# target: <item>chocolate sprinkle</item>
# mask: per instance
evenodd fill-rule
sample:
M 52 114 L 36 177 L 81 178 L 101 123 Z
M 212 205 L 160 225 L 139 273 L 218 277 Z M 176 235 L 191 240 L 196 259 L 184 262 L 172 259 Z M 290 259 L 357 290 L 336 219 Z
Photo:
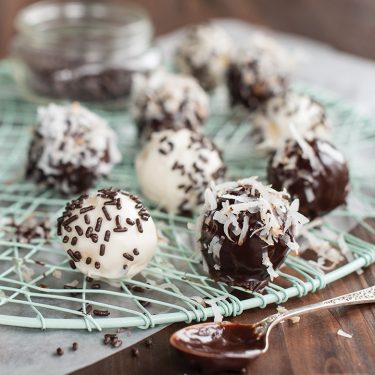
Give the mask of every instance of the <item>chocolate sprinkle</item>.
M 76 269 L 76 266 L 74 261 L 72 259 L 71 261 L 70 259 L 69 264 L 72 269 Z
M 77 351 L 78 347 L 78 343 L 77 342 L 73 342 L 72 347 L 72 349 L 73 351 Z
M 80 252 L 79 251 L 75 251 L 74 254 L 75 255 L 77 259 L 81 260 L 82 258 L 82 256 Z
M 135 255 L 139 255 L 139 252 L 137 248 L 134 248 L 133 251 L 134 256 Z
M 126 222 L 128 225 L 134 225 L 135 223 L 132 219 L 128 218 L 127 217 Z
M 77 225 L 76 224 L 75 229 L 76 231 L 79 236 L 82 236 L 84 232 L 83 231 L 81 227 Z
M 121 210 L 122 207 L 120 198 L 117 198 L 116 202 L 116 206 L 118 210 Z
M 132 357 L 138 357 L 140 353 L 139 354 L 139 349 L 135 348 L 132 348 L 131 353 Z
M 111 219 L 111 217 L 106 207 L 104 206 L 103 205 L 102 210 L 107 220 L 110 221 Z
M 101 244 L 100 247 L 100 256 L 104 256 L 105 252 L 105 244 Z
M 90 224 L 90 219 L 88 214 L 85 214 L 84 216 L 84 220 L 87 225 Z
M 82 214 L 90 211 L 94 209 L 95 207 L 91 205 L 87 207 L 85 207 L 80 209 L 80 214 Z
M 109 242 L 110 237 L 111 233 L 108 229 L 105 233 L 104 240 L 104 241 Z
M 86 231 L 85 237 L 86 236 L 88 238 L 91 236 L 93 231 L 93 227 L 89 226 Z
M 60 347 L 59 346 L 56 350 L 56 354 L 59 356 L 65 355 L 64 354 L 64 352 L 62 348 Z
M 88 265 L 91 263 L 92 259 L 91 257 L 87 257 L 86 262 L 87 266 Z
M 71 257 L 74 262 L 79 262 L 80 259 L 77 258 L 75 253 L 73 253 L 73 252 L 70 248 L 67 252 L 67 254 Z
M 90 237 L 93 242 L 96 243 L 98 242 L 98 235 L 94 233 L 90 235 Z
M 133 256 L 130 254 L 126 252 L 124 254 L 123 252 L 123 257 L 130 261 L 134 261 L 134 256 Z
M 111 344 L 113 346 L 111 347 L 117 348 L 121 346 L 122 344 L 122 340 L 118 339 L 115 341 L 114 339 Z
M 69 241 L 69 237 L 68 236 L 64 236 L 63 239 L 63 243 L 67 243 Z
M 75 246 L 77 244 L 78 240 L 78 238 L 77 237 L 73 237 L 71 241 L 71 245 Z
M 93 309 L 93 314 L 96 316 L 109 316 L 110 314 L 111 313 L 107 310 L 103 310 L 95 309 L 94 311 Z
M 95 231 L 98 232 L 100 231 L 103 219 L 102 219 L 100 216 L 97 220 L 95 228 Z
M 96 261 L 95 263 L 95 267 L 96 269 L 100 269 L 100 262 Z
M 140 233 L 143 233 L 143 228 L 140 220 L 137 218 L 136 221 L 137 228 Z
M 64 221 L 62 224 L 64 227 L 67 226 L 78 219 L 78 215 L 74 215 Z
M 114 227 L 113 232 L 127 232 L 128 229 L 125 227 L 123 228 L 115 228 Z

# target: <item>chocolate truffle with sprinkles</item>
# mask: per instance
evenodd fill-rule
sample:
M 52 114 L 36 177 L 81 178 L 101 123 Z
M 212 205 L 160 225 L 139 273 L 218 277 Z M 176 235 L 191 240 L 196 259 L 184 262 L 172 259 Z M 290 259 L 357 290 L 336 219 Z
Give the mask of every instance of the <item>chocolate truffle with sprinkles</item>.
M 259 149 L 274 150 L 283 144 L 287 138 L 292 137 L 293 127 L 300 134 L 306 138 L 322 137 L 326 137 L 329 129 L 326 116 L 325 110 L 322 105 L 310 97 L 306 95 L 288 91 L 287 93 L 276 96 L 272 98 L 261 106 L 254 114 L 252 122 L 259 131 L 262 137 L 262 141 L 259 145 Z
M 349 190 L 349 173 L 347 164 L 343 155 L 332 144 L 325 140 L 317 138 L 309 140 L 305 139 L 296 132 L 293 139 L 287 140 L 283 146 L 279 147 L 269 162 L 268 171 L 268 180 L 275 189 L 285 189 L 290 193 L 293 198 L 299 198 L 300 202 L 300 211 L 306 216 L 312 219 L 325 214 L 345 203 Z
M 287 88 L 292 65 L 292 60 L 286 51 L 277 43 L 273 40 L 259 33 L 250 40 L 246 48 L 240 49 L 233 59 L 228 71 L 227 80 L 229 90 L 232 104 L 241 104 L 250 110 L 255 110 L 258 106 L 274 96 L 284 92 Z
M 199 131 L 209 112 L 209 101 L 207 95 L 194 78 L 182 75 L 163 72 L 156 72 L 147 78 L 143 76 L 138 76 L 134 83 L 134 87 L 132 99 L 132 110 L 133 116 L 138 126 L 140 137 L 147 140 L 152 132 L 168 129 L 174 129 L 176 130 L 185 128 L 193 130 Z
M 170 213 L 189 214 L 204 202 L 204 191 L 211 181 L 221 181 L 224 177 L 226 169 L 220 150 L 205 136 L 186 129 L 177 131 L 169 130 L 154 133 L 151 138 L 143 147 L 136 159 L 136 170 L 141 190 L 146 197 L 163 209 Z
M 230 61 L 233 54 L 233 42 L 224 30 L 211 23 L 194 26 L 190 28 L 182 41 L 177 48 L 175 58 L 175 62 L 177 70 L 182 73 L 194 76 L 205 90 L 210 90 L 214 88 L 225 81 L 225 78 Z
M 197 224 L 199 236 L 198 245 L 203 255 L 203 265 L 215 281 L 223 281 L 230 285 L 236 285 L 254 291 L 261 291 L 267 284 L 269 280 L 277 276 L 277 270 L 283 262 L 289 251 L 297 251 L 299 246 L 294 238 L 300 226 L 309 221 L 298 212 L 298 200 L 293 201 L 290 205 L 289 196 L 285 191 L 279 192 L 259 182 L 254 176 L 246 179 L 234 182 L 226 182 L 216 186 L 212 184 L 205 192 L 205 205 Z
M 78 102 L 71 105 L 64 106 L 52 104 L 38 109 L 38 124 L 34 131 L 29 149 L 26 176 L 42 184 L 53 187 L 63 194 L 74 194 L 83 192 L 90 188 L 98 177 L 109 175 L 113 166 L 122 159 L 116 143 L 116 137 L 113 131 L 103 119 L 83 107 Z
M 96 193 L 91 195 L 85 194 L 67 204 L 63 213 L 57 223 L 57 233 L 62 239 L 63 246 L 70 259 L 71 268 L 77 268 L 84 274 L 93 279 L 100 279 L 115 284 L 120 280 L 126 278 L 131 278 L 144 269 L 154 254 L 157 246 L 157 235 L 154 223 L 149 213 L 137 196 L 125 191 L 110 188 L 100 190 Z

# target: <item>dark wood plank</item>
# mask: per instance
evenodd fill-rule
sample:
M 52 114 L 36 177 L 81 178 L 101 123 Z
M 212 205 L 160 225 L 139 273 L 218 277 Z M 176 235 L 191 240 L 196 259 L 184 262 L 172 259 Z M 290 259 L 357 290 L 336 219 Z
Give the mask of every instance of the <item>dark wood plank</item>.
M 271 346 L 268 353 L 254 361 L 248 368 L 248 374 L 327 374 L 331 373 L 350 374 L 369 374 L 374 372 L 375 344 L 375 305 L 364 305 L 323 311 L 302 317 L 299 323 L 295 324 L 288 322 L 281 324 L 275 328 L 271 335 Z M 140 356 L 135 359 L 132 355 L 132 348 L 128 348 L 106 359 L 79 371 L 74 372 L 74 375 L 89 375 L 95 373 L 100 373 L 109 375 L 120 374 L 144 375 L 149 374 L 161 374 L 166 375 L 187 374 L 192 375 L 197 373 L 186 364 L 184 360 L 169 344 L 168 340 L 170 335 L 176 330 L 184 326 L 184 324 L 175 324 L 166 328 L 152 337 L 153 345 L 151 349 L 147 348 L 143 342 L 136 345 L 140 352 Z M 375 266 L 371 266 L 360 276 L 353 274 L 312 295 L 306 296 L 303 300 L 295 299 L 288 301 L 284 306 L 291 308 L 305 304 L 314 303 L 341 294 L 348 293 L 375 283 Z M 229 320 L 244 322 L 253 322 L 263 318 L 275 312 L 275 306 L 268 306 L 267 308 L 247 311 L 240 316 Z M 348 339 L 337 335 L 338 328 L 353 334 L 353 339 Z

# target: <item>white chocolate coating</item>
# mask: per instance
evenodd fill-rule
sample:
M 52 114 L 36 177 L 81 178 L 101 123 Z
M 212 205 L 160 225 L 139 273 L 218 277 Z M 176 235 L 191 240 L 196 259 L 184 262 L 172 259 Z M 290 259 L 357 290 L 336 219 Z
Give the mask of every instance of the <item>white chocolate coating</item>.
M 221 153 L 209 139 L 200 134 L 195 133 L 187 129 L 182 129 L 178 131 L 166 130 L 152 134 L 151 139 L 146 143 L 136 159 L 136 170 L 140 186 L 145 196 L 160 207 L 171 213 L 178 213 L 192 211 L 204 201 L 203 192 L 211 181 L 221 180 L 225 173 L 225 167 L 222 160 Z
M 245 82 L 250 84 L 253 83 L 252 74 L 249 72 L 254 69 L 248 65 L 249 60 L 256 61 L 256 69 L 258 81 L 269 80 L 274 76 L 281 76 L 288 77 L 292 71 L 294 66 L 294 61 L 286 49 L 275 40 L 261 33 L 255 33 L 250 39 L 245 48 L 238 50 L 236 62 L 243 65 Z M 249 71 L 245 71 L 247 67 Z
M 84 196 L 70 203 L 58 225 L 65 250 L 79 270 L 84 274 L 95 279 L 100 279 L 111 282 L 127 278 L 131 278 L 144 269 L 155 253 L 157 242 L 157 234 L 154 222 L 138 198 L 128 192 L 112 190 L 108 190 L 111 197 L 100 191 L 88 197 Z M 106 202 L 115 202 L 115 204 L 106 204 Z M 93 208 L 85 212 L 86 207 Z M 71 218 L 75 219 L 70 223 Z
M 194 78 L 187 76 L 160 71 L 153 73 L 149 78 L 139 75 L 135 78 L 132 96 L 131 110 L 134 118 L 139 126 L 139 130 L 145 134 L 146 139 L 154 130 L 187 128 L 198 130 L 208 115 L 209 111 L 209 99 L 207 95 Z
M 190 28 L 176 51 L 175 61 L 177 70 L 182 73 L 194 76 L 205 89 L 210 89 L 223 82 L 233 53 L 233 42 L 224 30 L 213 24 L 196 25 Z
M 274 150 L 282 146 L 287 139 L 294 137 L 293 132 L 295 129 L 303 138 L 310 139 L 317 137 L 327 137 L 327 124 L 325 111 L 322 105 L 314 100 L 309 96 L 288 91 L 285 95 L 274 96 L 255 112 L 253 119 L 254 125 L 258 128 L 262 135 L 263 142 L 258 147 L 269 150 Z

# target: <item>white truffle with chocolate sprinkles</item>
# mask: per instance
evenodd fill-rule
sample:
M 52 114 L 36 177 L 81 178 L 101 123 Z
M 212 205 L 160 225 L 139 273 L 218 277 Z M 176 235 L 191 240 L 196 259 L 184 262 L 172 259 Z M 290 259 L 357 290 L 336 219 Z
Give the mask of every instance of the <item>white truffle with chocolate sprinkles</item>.
M 154 133 L 151 138 L 143 147 L 136 159 L 136 170 L 140 186 L 145 196 L 160 207 L 170 213 L 189 214 L 204 202 L 204 192 L 210 181 L 220 181 L 225 177 L 226 168 L 222 158 L 222 153 L 213 142 L 203 135 L 186 129 L 182 129 L 178 131 L 168 130 Z
M 329 127 L 327 124 L 326 113 L 324 107 L 310 96 L 290 91 L 286 93 L 274 97 L 269 100 L 254 113 L 253 122 L 254 126 L 259 130 L 262 137 L 262 141 L 259 145 L 260 148 L 268 150 L 274 150 L 283 145 L 286 140 L 294 137 L 293 128 L 303 137 L 307 139 L 311 139 L 315 137 L 326 137 L 328 132 Z
M 187 128 L 192 130 L 199 131 L 209 112 L 209 100 L 207 95 L 194 78 L 188 76 L 158 71 L 147 77 L 138 75 L 134 81 L 131 110 L 138 127 L 139 134 L 142 139 L 148 139 L 152 132 L 168 129 L 177 129 Z
M 57 223 L 57 233 L 61 237 L 64 248 L 69 257 L 72 268 L 77 268 L 84 274 L 93 279 L 101 279 L 112 283 L 125 278 L 131 278 L 144 269 L 154 254 L 157 246 L 157 232 L 153 221 L 149 213 L 137 196 L 125 191 L 109 188 L 111 189 L 102 189 L 91 195 L 85 194 L 67 204 L 63 213 Z
M 212 23 L 191 26 L 187 33 L 177 48 L 175 58 L 175 62 L 177 70 L 182 73 L 194 76 L 205 90 L 211 90 L 224 81 L 233 51 L 233 42 L 227 33 L 223 29 Z
M 64 194 L 75 194 L 83 192 L 90 188 L 98 177 L 109 175 L 113 166 L 121 160 L 121 155 L 117 147 L 115 134 L 106 121 L 77 103 L 65 106 L 53 104 L 38 109 L 38 124 L 34 131 L 29 149 L 29 157 L 25 175 L 35 181 L 52 187 Z

